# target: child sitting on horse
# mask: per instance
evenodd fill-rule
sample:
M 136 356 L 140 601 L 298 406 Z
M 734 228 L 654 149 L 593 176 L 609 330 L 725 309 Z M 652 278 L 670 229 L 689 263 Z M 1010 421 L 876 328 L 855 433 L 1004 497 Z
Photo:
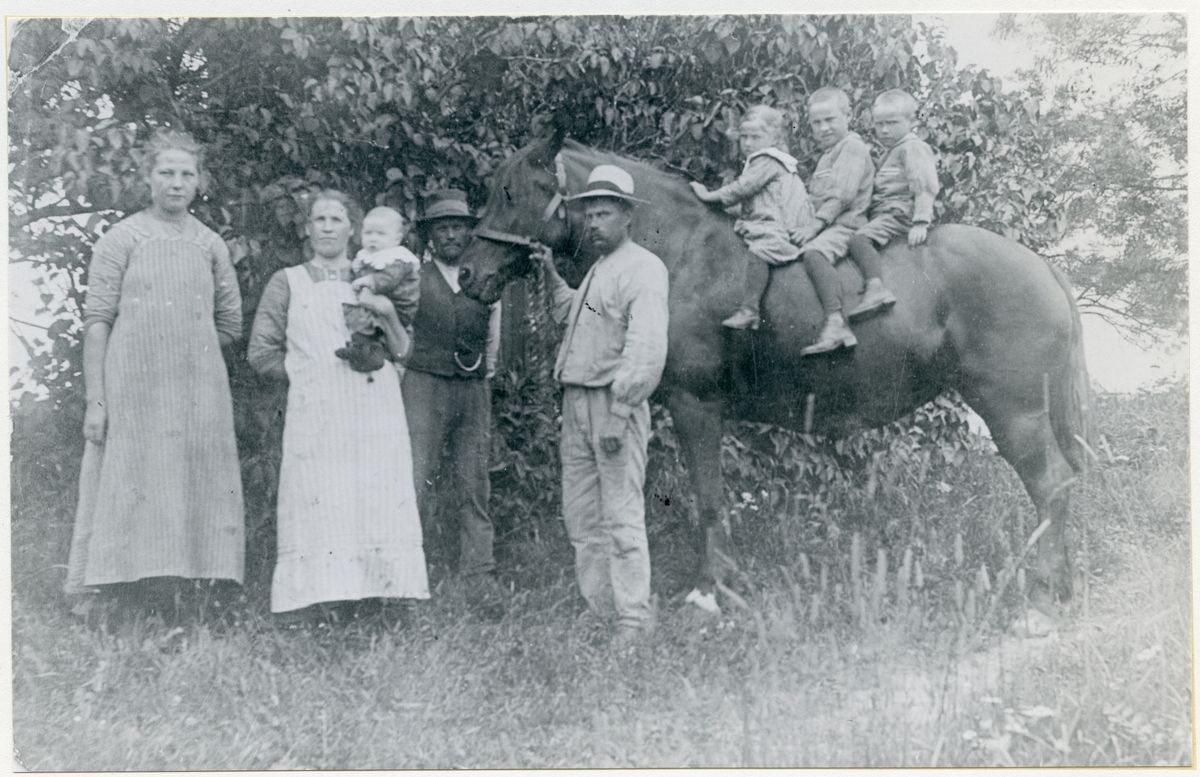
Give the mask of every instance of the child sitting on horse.
M 352 280 L 351 287 L 357 293 L 364 288 L 387 297 L 393 304 L 402 325 L 411 337 L 412 319 L 419 304 L 420 280 L 418 257 L 400 244 L 407 231 L 406 221 L 401 213 L 388 206 L 373 208 L 362 221 L 362 248 L 351 263 Z M 344 304 L 344 315 L 352 337 L 345 347 L 337 350 L 336 355 L 348 362 L 355 371 L 370 373 L 383 367 L 388 353 L 372 312 L 364 306 L 356 304 Z
M 810 196 L 815 213 L 814 223 L 789 232 L 792 240 L 798 247 L 825 313 L 825 320 L 817 341 L 800 352 L 806 356 L 855 346 L 858 342 L 842 315 L 841 284 L 834 265 L 847 255 L 851 238 L 867 221 L 866 214 L 870 201 L 874 171 L 868 146 L 858 134 L 849 130 L 850 100 L 843 90 L 832 87 L 821 87 L 808 97 L 808 120 L 817 141 L 823 151 L 810 182 Z M 879 266 L 859 265 L 868 282 L 879 279 Z
M 735 313 L 722 322 L 724 326 L 736 329 L 756 329 L 760 323 L 760 301 L 769 279 L 769 267 L 795 261 L 800 255 L 799 249 L 788 240 L 789 231 L 810 223 L 813 218 L 813 211 L 804 185 L 798 173 L 797 160 L 784 150 L 783 130 L 784 116 L 778 109 L 758 104 L 747 111 L 739 126 L 739 144 L 746 159 L 742 173 L 731 183 L 712 192 L 699 182 L 690 183 L 698 198 L 705 202 L 741 206 L 741 216 L 735 223 L 735 230 L 746 242 L 749 253 L 743 302 Z
M 850 252 L 861 267 L 879 267 L 881 263 L 879 251 L 893 238 L 906 236 L 909 247 L 915 247 L 925 242 L 933 213 L 933 203 L 940 186 L 933 149 L 912 132 L 917 106 L 915 99 L 904 90 L 892 89 L 879 95 L 873 103 L 873 123 L 876 136 L 887 150 L 875 174 L 868 223 L 856 232 L 850 243 Z M 852 320 L 894 303 L 896 297 L 876 278 L 871 278 L 861 303 L 849 313 Z

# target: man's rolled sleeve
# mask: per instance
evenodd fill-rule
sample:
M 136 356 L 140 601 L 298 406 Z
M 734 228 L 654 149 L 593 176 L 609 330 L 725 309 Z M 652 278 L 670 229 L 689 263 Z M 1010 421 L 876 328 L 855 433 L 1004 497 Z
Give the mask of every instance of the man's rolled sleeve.
M 501 339 L 502 310 L 501 301 L 497 300 L 489 308 L 489 321 L 485 352 L 485 377 L 489 379 L 494 377 L 497 369 Z

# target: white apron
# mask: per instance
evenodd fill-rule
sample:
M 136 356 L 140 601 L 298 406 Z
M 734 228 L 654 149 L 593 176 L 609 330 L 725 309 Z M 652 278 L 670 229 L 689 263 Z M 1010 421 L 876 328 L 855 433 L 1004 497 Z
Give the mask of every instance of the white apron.
M 314 283 L 304 265 L 286 269 L 290 289 L 285 366 L 290 382 L 283 444 L 278 503 L 278 555 L 272 584 L 271 611 L 289 611 L 320 602 L 380 597 L 428 598 L 429 594 L 412 472 L 411 450 L 398 373 L 391 365 L 369 374 L 355 372 L 333 353 L 349 339 L 341 303 L 355 301 L 350 285 L 339 280 Z

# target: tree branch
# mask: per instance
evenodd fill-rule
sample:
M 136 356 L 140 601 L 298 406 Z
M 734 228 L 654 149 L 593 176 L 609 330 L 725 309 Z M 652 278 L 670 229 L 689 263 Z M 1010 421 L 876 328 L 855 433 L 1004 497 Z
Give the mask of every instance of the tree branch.
M 94 206 L 74 203 L 69 200 L 63 200 L 58 203 L 27 211 L 23 214 L 17 214 L 10 212 L 10 228 L 21 229 L 41 219 L 71 217 L 81 215 L 110 212 L 114 213 L 119 212 L 111 209 L 98 208 Z M 66 207 L 62 207 L 65 203 Z

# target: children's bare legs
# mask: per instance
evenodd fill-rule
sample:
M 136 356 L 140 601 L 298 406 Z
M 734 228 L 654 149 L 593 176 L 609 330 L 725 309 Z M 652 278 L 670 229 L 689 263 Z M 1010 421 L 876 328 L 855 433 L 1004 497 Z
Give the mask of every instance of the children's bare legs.
M 761 299 L 769 282 L 770 268 L 766 262 L 752 253 L 748 253 L 743 300 L 740 308 L 732 315 L 722 322 L 723 326 L 734 329 L 757 329 L 761 321 L 760 312 Z
M 823 254 L 817 251 L 807 251 L 801 255 L 807 272 L 813 283 L 825 314 L 825 321 L 821 332 L 814 344 L 801 350 L 801 354 L 805 356 L 829 352 L 842 347 L 850 348 L 857 344 L 857 339 L 846 324 L 841 311 L 840 283 L 837 273 Z
M 873 240 L 866 235 L 860 234 L 852 238 L 849 245 L 850 254 L 862 272 L 866 282 L 866 287 L 860 304 L 849 312 L 849 317 L 852 321 L 876 311 L 893 305 L 896 300 L 894 294 L 883 285 L 881 279 L 881 268 L 882 260 Z

